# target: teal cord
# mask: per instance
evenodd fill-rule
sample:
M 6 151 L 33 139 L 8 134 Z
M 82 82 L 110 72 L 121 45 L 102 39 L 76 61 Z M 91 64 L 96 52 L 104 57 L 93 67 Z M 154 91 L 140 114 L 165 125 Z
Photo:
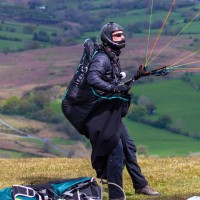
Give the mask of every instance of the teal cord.
M 102 96 L 96 93 L 93 87 L 91 87 L 91 89 L 94 95 L 100 98 L 109 100 L 116 99 L 117 99 L 117 98 L 125 101 L 129 101 L 130 100 L 119 96 L 115 96 L 109 97 Z

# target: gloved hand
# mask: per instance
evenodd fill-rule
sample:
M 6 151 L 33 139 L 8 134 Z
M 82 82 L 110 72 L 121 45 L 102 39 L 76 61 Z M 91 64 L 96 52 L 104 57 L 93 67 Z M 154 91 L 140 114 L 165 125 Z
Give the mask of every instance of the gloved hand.
M 120 84 L 120 85 L 113 86 L 113 91 L 111 91 L 115 93 L 116 92 L 120 93 L 124 93 L 128 92 L 129 88 L 129 86 L 124 84 Z

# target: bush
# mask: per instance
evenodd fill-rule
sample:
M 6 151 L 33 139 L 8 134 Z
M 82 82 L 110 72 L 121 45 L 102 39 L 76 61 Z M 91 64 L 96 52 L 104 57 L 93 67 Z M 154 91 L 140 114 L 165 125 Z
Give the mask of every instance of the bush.
M 156 126 L 160 128 L 166 128 L 170 126 L 172 122 L 171 116 L 165 114 L 165 115 L 160 116 L 158 120 L 156 122 Z
M 140 105 L 140 106 L 135 105 L 131 105 L 129 109 L 128 117 L 131 119 L 138 121 L 139 121 L 143 118 L 144 118 L 147 113 L 146 109 L 145 107 Z
M 58 33 L 55 32 L 51 33 L 52 38 L 53 37 L 56 37 L 58 35 L 56 34 Z
M 32 40 L 37 40 L 43 42 L 49 42 L 50 41 L 50 37 L 46 31 L 39 31 L 37 34 L 36 31 L 33 35 Z
M 38 110 L 35 112 L 34 113 L 32 116 L 33 118 L 38 120 L 41 121 L 47 122 L 51 122 L 55 120 L 55 113 L 52 109 L 48 107 L 49 108 L 45 108 L 41 110 Z
M 35 27 L 30 25 L 25 25 L 27 26 L 23 26 L 22 31 L 23 33 L 28 34 L 33 34 L 33 33 L 35 29 Z
M 19 112 L 18 113 L 22 115 L 26 114 L 28 112 L 34 111 L 35 109 L 34 107 L 32 110 L 32 107 L 31 102 L 25 99 L 23 99 L 20 101 L 20 105 Z
M 63 44 L 68 46 L 73 45 L 74 45 L 78 42 L 76 42 L 75 38 L 71 37 L 72 38 L 68 38 L 64 40 Z
M 142 95 L 143 96 L 139 96 L 137 100 L 137 104 L 145 107 L 149 115 L 150 114 L 154 114 L 156 109 L 156 106 L 155 105 L 149 98 Z
M 16 28 L 12 27 L 10 27 L 8 31 L 11 32 L 16 32 Z
M 12 96 L 10 97 L 1 104 L 1 108 L 0 108 L 2 113 L 4 114 L 8 114 L 12 115 L 13 114 L 17 114 L 19 110 L 20 106 L 20 98 L 16 96 Z

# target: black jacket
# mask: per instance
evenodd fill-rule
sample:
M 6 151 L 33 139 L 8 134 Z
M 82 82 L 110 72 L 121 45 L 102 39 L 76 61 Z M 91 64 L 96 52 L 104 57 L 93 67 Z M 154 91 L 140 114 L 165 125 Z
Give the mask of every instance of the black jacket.
M 101 52 L 97 54 L 92 61 L 87 74 L 87 83 L 91 86 L 103 92 L 112 92 L 114 86 L 120 83 L 120 73 L 121 71 L 120 64 L 118 61 L 118 59 L 116 59 L 116 63 L 113 62 L 115 61 L 110 60 L 108 55 L 106 53 L 102 52 Z

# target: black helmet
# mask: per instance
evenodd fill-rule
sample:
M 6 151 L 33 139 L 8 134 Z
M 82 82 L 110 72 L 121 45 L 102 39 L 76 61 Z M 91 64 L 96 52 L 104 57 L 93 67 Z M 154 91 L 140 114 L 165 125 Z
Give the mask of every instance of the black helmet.
M 110 22 L 106 24 L 102 27 L 100 35 L 101 39 L 101 41 L 102 41 L 104 45 L 109 46 L 111 48 L 116 49 L 120 49 L 125 47 L 125 40 L 117 42 L 113 42 L 112 39 L 112 33 L 116 31 L 123 31 L 123 28 L 119 25 L 113 22 Z

